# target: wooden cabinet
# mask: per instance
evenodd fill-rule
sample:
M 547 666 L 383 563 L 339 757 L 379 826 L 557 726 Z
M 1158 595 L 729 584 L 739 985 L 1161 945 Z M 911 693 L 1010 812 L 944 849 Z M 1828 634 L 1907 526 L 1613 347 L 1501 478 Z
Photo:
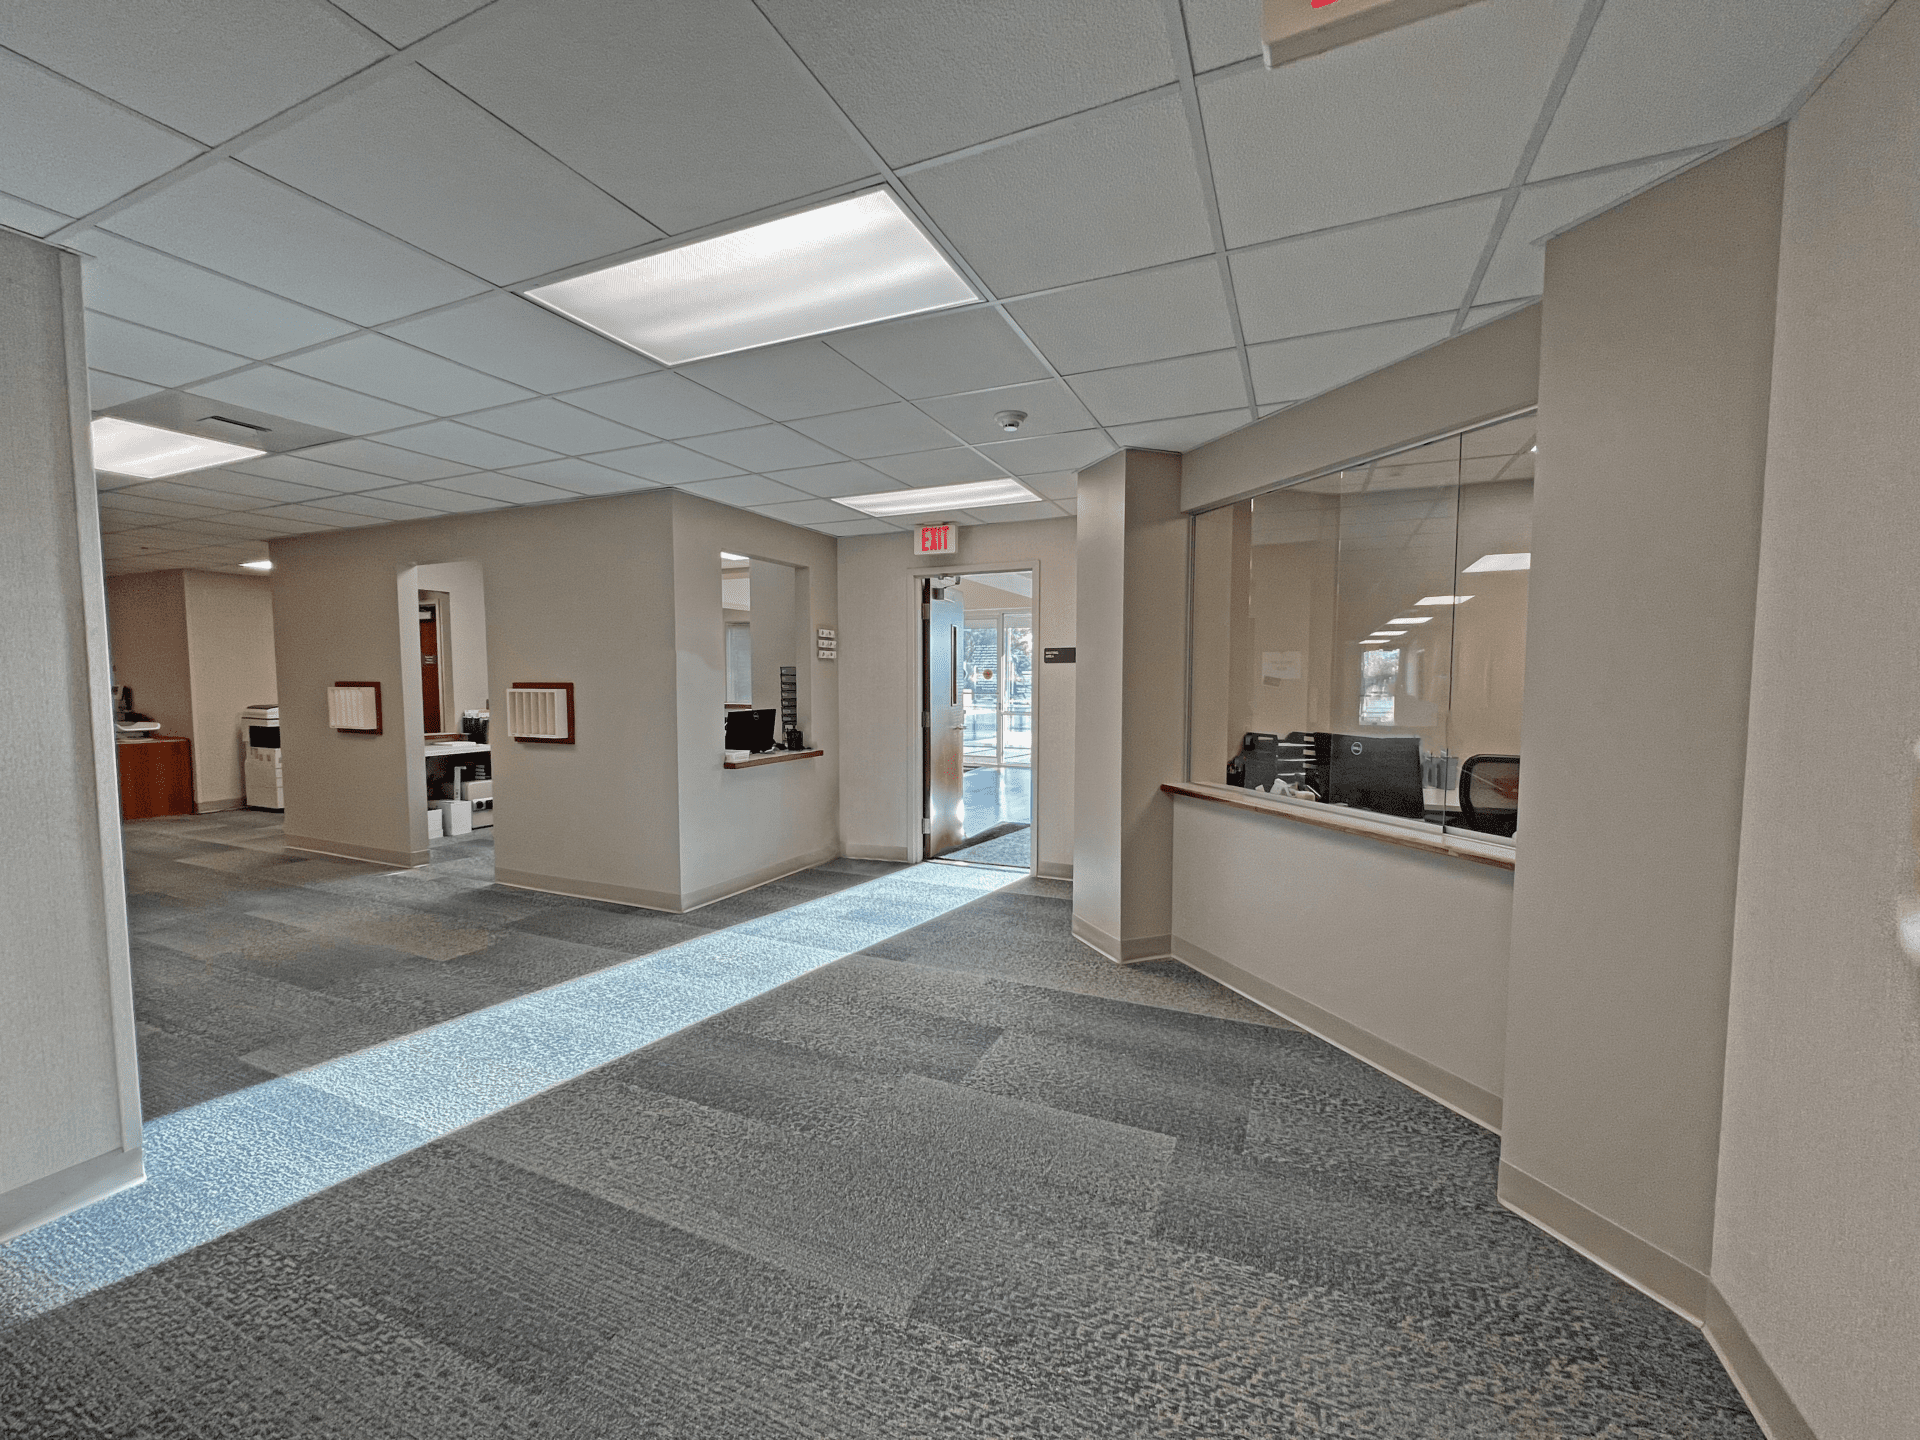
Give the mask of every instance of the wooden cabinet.
M 171 815 L 195 814 L 190 742 L 187 738 L 158 736 L 143 740 L 116 743 L 122 815 L 128 821 Z

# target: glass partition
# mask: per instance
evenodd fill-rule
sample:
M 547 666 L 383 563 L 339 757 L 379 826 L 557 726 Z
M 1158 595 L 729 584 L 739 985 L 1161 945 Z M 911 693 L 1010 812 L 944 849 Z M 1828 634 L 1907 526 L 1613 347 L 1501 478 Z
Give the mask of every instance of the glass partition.
M 1198 514 L 1193 523 L 1190 778 L 1499 838 L 1515 833 L 1535 431 L 1530 414 L 1432 442 Z

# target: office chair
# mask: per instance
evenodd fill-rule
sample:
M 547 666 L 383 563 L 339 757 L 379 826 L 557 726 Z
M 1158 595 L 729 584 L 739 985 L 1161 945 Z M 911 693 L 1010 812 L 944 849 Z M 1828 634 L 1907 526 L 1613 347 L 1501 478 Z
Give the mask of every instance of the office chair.
M 1520 757 L 1513 755 L 1483 755 L 1471 756 L 1461 764 L 1459 780 L 1459 798 L 1462 828 L 1508 837 L 1514 836 L 1517 826 Z

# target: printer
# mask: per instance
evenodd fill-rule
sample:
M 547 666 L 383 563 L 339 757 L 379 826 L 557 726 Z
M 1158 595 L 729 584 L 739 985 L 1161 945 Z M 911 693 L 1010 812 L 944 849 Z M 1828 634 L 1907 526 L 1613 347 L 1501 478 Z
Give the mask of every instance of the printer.
M 245 756 L 244 767 L 246 804 L 251 808 L 284 810 L 284 799 L 279 716 L 277 704 L 262 703 L 249 706 L 241 712 L 240 727 Z

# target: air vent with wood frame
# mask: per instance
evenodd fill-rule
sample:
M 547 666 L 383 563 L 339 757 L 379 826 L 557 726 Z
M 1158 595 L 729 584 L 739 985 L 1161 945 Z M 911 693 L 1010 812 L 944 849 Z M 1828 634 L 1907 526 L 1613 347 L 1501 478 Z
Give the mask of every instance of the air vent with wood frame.
M 384 733 L 380 682 L 333 682 L 328 691 L 329 725 L 338 732 L 378 735 Z
M 574 711 L 574 687 L 572 682 L 513 682 L 508 693 L 508 734 L 513 740 L 530 743 L 575 744 Z

